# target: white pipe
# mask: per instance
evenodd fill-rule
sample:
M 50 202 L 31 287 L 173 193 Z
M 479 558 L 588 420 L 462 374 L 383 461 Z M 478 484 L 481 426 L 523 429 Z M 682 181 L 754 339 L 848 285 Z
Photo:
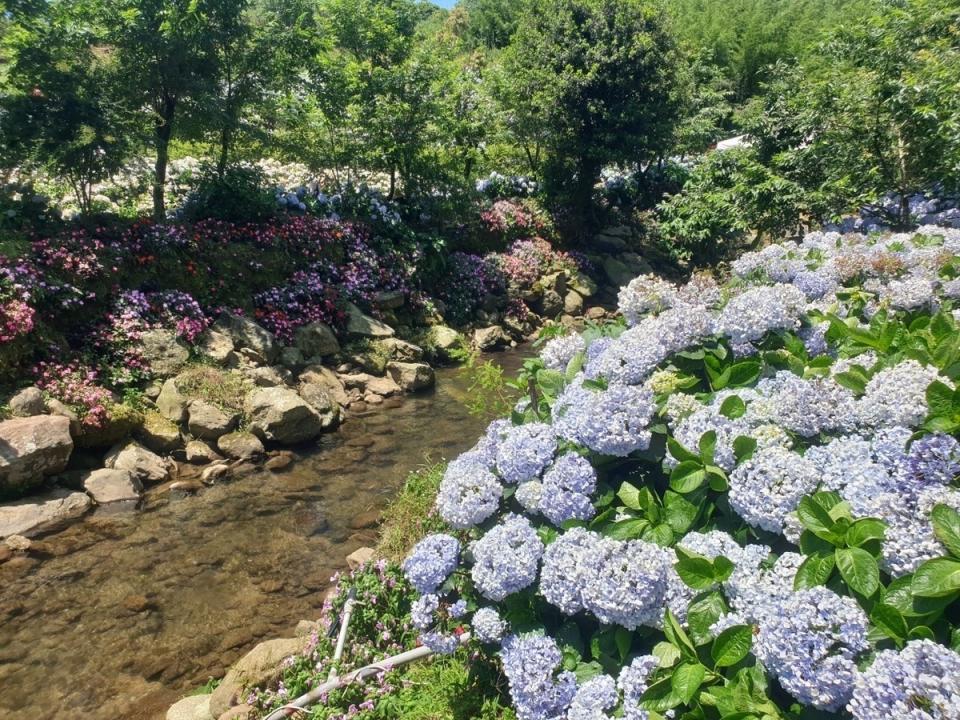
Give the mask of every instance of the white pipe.
M 354 682 L 364 682 L 371 677 L 399 666 L 430 657 L 435 653 L 426 646 L 422 646 L 363 667 L 357 670 L 329 680 L 304 694 L 288 704 L 278 708 L 265 718 L 265 720 L 279 720 L 290 717 L 296 713 L 304 713 L 306 708 L 317 703 L 325 694 Z M 470 632 L 464 632 L 458 639 L 461 645 L 466 644 L 470 639 Z
M 356 601 L 351 596 L 345 602 L 337 641 L 333 657 L 333 662 L 328 678 L 328 682 L 334 679 L 336 675 L 335 663 L 341 659 L 343 652 L 349 624 Z

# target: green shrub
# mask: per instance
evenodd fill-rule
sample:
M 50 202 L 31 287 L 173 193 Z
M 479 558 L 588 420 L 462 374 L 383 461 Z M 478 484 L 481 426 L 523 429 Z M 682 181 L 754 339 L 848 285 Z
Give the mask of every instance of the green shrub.
M 255 167 L 238 165 L 226 168 L 222 174 L 210 166 L 205 167 L 196 180 L 179 212 L 185 220 L 195 221 L 210 218 L 234 222 L 259 222 L 273 217 L 278 210 L 275 195 L 267 187 L 267 181 L 261 170 Z
M 701 266 L 726 258 L 749 241 L 755 242 L 765 236 L 777 236 L 798 226 L 806 208 L 806 198 L 803 188 L 760 163 L 752 148 L 711 153 L 694 169 L 682 191 L 666 200 L 658 207 L 659 233 L 674 261 Z

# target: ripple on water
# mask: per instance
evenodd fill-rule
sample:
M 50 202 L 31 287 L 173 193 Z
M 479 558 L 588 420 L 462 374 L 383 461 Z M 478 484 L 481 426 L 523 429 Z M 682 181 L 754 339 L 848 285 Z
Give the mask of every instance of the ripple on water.
M 406 400 L 402 406 L 349 421 L 338 434 L 323 438 L 320 448 L 279 472 L 260 471 L 195 495 L 152 501 L 138 514 L 96 514 L 45 540 L 47 559 L 17 558 L 0 565 L 0 717 L 71 718 L 163 718 L 167 706 L 191 689 L 219 675 L 261 638 L 290 635 L 299 619 L 316 617 L 331 576 L 343 567 L 346 554 L 371 541 L 373 530 L 352 530 L 348 525 L 355 516 L 384 506 L 408 472 L 426 460 L 454 456 L 482 432 L 483 424 L 468 414 L 461 404 L 468 382 L 455 370 L 439 370 L 437 391 Z M 509 372 L 519 366 L 522 355 L 499 356 Z

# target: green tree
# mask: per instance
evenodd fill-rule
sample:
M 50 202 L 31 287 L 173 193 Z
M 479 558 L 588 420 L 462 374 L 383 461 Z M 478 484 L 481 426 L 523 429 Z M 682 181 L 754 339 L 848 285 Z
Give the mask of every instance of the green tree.
M 89 212 L 92 206 L 91 187 L 118 169 L 131 151 L 131 129 L 111 92 L 114 76 L 108 48 L 97 45 L 89 27 L 83 4 L 66 0 L 52 3 L 26 15 L 11 15 L 3 43 L 5 56 L 10 58 L 9 73 L 0 95 L 0 143 L 3 165 L 42 170 L 54 177 L 67 180 L 82 212 Z
M 505 58 L 502 95 L 516 140 L 525 147 L 532 165 L 541 164 L 547 186 L 556 197 L 568 200 L 581 220 L 592 219 L 592 191 L 604 164 L 630 161 L 643 165 L 665 155 L 678 113 L 677 73 L 678 53 L 659 9 L 640 0 L 539 0 L 523 15 Z M 538 154 L 541 146 L 545 151 L 542 162 Z
M 950 0 L 909 0 L 905 2 L 884 2 L 874 15 L 835 32 L 817 57 L 794 69 L 784 67 L 767 94 L 766 101 L 752 128 L 765 161 L 790 169 L 796 179 L 821 197 L 825 205 L 837 213 L 890 191 L 900 194 L 899 224 L 910 224 L 908 196 L 941 181 L 956 182 L 960 177 L 960 6 Z
M 104 0 L 102 20 L 129 111 L 140 116 L 151 125 L 151 140 L 155 153 L 153 188 L 153 215 L 159 222 L 166 214 L 164 191 L 170 148 L 177 122 L 186 107 L 197 112 L 213 91 L 219 70 L 218 60 L 222 60 L 230 43 L 227 38 L 239 31 L 241 15 L 245 4 L 242 0 Z M 147 108 L 147 116 L 140 111 Z

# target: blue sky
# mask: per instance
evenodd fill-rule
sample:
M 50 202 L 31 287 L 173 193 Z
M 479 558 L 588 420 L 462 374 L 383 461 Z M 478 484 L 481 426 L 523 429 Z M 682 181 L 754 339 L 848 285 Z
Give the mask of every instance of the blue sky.
M 457 0 L 431 0 L 435 4 L 441 7 L 448 8 L 452 8 L 456 4 Z

